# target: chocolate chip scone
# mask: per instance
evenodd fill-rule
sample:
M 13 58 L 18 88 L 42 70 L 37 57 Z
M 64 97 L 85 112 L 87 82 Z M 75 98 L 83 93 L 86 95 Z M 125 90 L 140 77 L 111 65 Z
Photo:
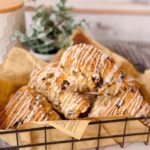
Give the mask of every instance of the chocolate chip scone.
M 66 90 L 67 87 L 70 83 L 66 80 L 67 76 L 67 75 L 62 68 L 57 67 L 57 65 L 53 64 L 49 64 L 48 66 L 41 70 L 35 70 L 31 75 L 30 81 L 29 84 L 33 89 L 34 87 L 36 91 L 42 94 L 47 97 L 52 104 L 55 109 L 61 113 L 68 119 L 77 119 L 80 114 L 85 113 L 90 106 L 89 100 L 88 97 L 83 94 L 81 94 L 77 92 L 72 92 L 68 90 Z
M 51 103 L 42 95 L 38 93 L 33 89 L 27 86 L 25 86 L 20 89 L 13 95 L 11 97 L 8 103 L 4 109 L 0 116 L 0 128 L 3 129 L 14 128 L 18 127 L 24 123 L 26 123 L 34 121 L 42 121 L 59 120 L 61 119 L 59 115 L 53 108 Z
M 98 95 L 98 97 L 94 104 L 90 113 L 89 114 L 90 117 L 106 116 L 119 115 L 124 115 L 140 117 L 141 116 L 150 116 L 150 106 L 144 99 L 140 91 L 140 84 L 132 77 L 128 75 L 118 67 L 114 59 L 106 54 L 101 50 L 91 45 L 79 44 L 68 48 L 64 53 L 62 57 L 58 66 L 64 69 L 68 76 L 74 76 L 75 80 L 69 80 L 66 78 L 70 85 L 75 85 L 77 91 L 83 92 L 87 92 Z M 147 124 L 150 124 L 148 119 Z M 85 83 L 83 87 L 83 83 Z M 83 76 L 80 78 L 78 77 Z
M 62 57 L 58 66 L 62 68 L 67 73 L 70 78 L 67 79 L 70 84 L 71 85 L 67 87 L 77 91 L 84 92 L 99 92 L 100 95 L 104 87 L 112 84 L 116 84 L 115 87 L 122 87 L 122 88 L 126 87 L 126 81 L 131 85 L 135 86 L 138 89 L 139 85 L 137 81 L 133 78 L 128 76 L 121 70 L 119 68 L 116 64 L 114 59 L 107 55 L 107 54 L 103 53 L 103 51 L 91 45 L 82 44 L 78 44 L 70 47 L 65 51 Z M 113 91 L 114 93 L 118 93 L 120 88 L 114 88 Z
M 150 116 L 150 106 L 149 104 L 145 102 L 143 97 L 137 89 L 132 90 L 134 89 L 132 87 L 128 87 L 128 89 L 124 90 L 117 95 L 118 96 L 114 96 L 108 95 L 98 96 L 89 114 L 89 117 L 109 116 L 124 116 L 122 115 L 129 116 L 133 116 L 138 117 L 145 116 Z M 150 126 L 150 120 L 146 120 L 148 121 L 145 121 L 143 122 L 149 126 Z

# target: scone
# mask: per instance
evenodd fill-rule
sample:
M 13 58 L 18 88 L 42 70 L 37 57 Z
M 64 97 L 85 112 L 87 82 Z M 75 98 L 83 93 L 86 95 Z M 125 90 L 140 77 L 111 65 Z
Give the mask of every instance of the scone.
M 32 73 L 29 85 L 37 91 L 47 97 L 52 103 L 54 108 L 61 113 L 68 119 L 77 119 L 81 113 L 86 113 L 91 106 L 92 108 L 89 114 L 89 117 L 109 116 L 116 115 L 139 116 L 150 116 L 150 105 L 144 101 L 139 89 L 140 89 L 139 83 L 132 77 L 129 76 L 119 68 L 113 59 L 109 56 L 103 53 L 103 51 L 93 46 L 84 44 L 80 44 L 73 46 L 69 47 L 64 53 L 58 65 L 56 64 L 49 64 L 45 69 L 35 71 Z M 89 93 L 93 95 L 97 95 L 97 99 L 95 102 L 87 97 L 85 93 Z
M 116 84 L 115 87 L 118 86 L 122 87 L 122 88 L 126 87 L 126 83 L 127 81 L 129 85 L 132 85 L 139 89 L 139 85 L 137 81 L 133 78 L 128 76 L 121 70 L 119 68 L 111 57 L 106 54 L 101 50 L 91 45 L 82 44 L 78 44 L 70 47 L 65 51 L 62 57 L 58 66 L 64 69 L 64 71 L 71 77 L 67 80 L 70 84 L 70 86 L 74 87 L 76 87 L 72 89 L 77 91 L 84 92 L 95 92 L 102 91 L 101 88 L 108 85 L 113 84 L 111 83 Z M 118 90 L 118 89 L 114 88 L 114 93 L 120 92 Z M 73 76 L 75 80 L 73 80 L 71 76 Z
M 150 116 L 150 105 L 144 101 L 143 97 L 138 90 L 132 89 L 132 87 L 130 87 L 124 91 L 120 92 L 117 96 L 106 95 L 100 96 L 97 97 L 96 101 L 95 101 L 90 113 L 89 112 L 89 117 L 110 116 L 124 116 L 122 115 L 138 117 L 145 116 Z M 150 126 L 150 120 L 148 120 L 144 123 Z
M 138 90 L 134 91 L 131 87 L 125 91 L 123 91 L 119 94 L 116 96 L 112 96 L 108 95 L 98 96 L 94 104 L 90 113 L 89 112 L 89 117 L 107 116 L 117 116 L 128 115 L 137 117 L 144 116 L 148 116 L 146 115 L 150 114 L 150 108 L 149 104 L 144 101 L 143 97 Z
M 0 128 L 2 129 L 15 128 L 20 126 L 21 124 L 30 122 L 35 121 L 42 121 L 59 120 L 60 118 L 59 114 L 52 108 L 52 104 L 48 101 L 47 100 L 43 95 L 39 94 L 33 89 L 27 86 L 25 86 L 20 89 L 13 95 L 11 97 L 8 103 L 4 109 L 0 116 Z
M 145 102 L 140 92 L 140 85 L 133 77 L 129 76 L 118 67 L 114 59 L 107 55 L 101 50 L 91 45 L 82 44 L 78 44 L 68 48 L 64 53 L 62 57 L 58 66 L 64 70 L 68 76 L 72 76 L 74 73 L 75 81 L 66 79 L 71 85 L 75 85 L 77 91 L 83 92 L 87 92 L 92 94 L 96 94 L 98 97 L 92 108 L 91 112 L 89 113 L 89 117 L 109 116 L 116 115 L 120 115 L 118 116 L 124 115 L 140 117 L 141 116 L 150 116 L 150 105 Z M 87 83 L 83 86 L 83 83 Z
M 70 119 L 77 119 L 79 115 L 86 112 L 90 106 L 88 96 L 86 96 L 77 92 L 72 92 L 68 90 L 66 90 L 66 88 L 69 84 L 69 83 L 66 79 L 67 75 L 62 68 L 57 67 L 57 65 L 53 64 L 49 64 L 48 66 L 41 70 L 35 70 L 31 75 L 30 81 L 29 84 L 33 89 L 34 87 L 36 91 L 42 94 L 47 97 L 52 104 L 54 108 L 65 116 L 65 118 Z

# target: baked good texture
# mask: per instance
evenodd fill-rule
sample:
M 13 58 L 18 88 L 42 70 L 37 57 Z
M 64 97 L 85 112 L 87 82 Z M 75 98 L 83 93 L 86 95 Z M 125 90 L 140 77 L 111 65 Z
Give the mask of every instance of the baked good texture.
M 45 68 L 34 70 L 31 75 L 28 85 L 19 90 L 10 100 L 4 111 L 1 116 L 0 120 L 1 128 L 8 128 L 18 126 L 23 123 L 32 121 L 55 120 L 60 118 L 57 112 L 61 113 L 66 119 L 77 119 L 83 117 L 89 117 L 89 118 L 105 116 L 122 116 L 122 115 L 138 117 L 145 116 L 150 116 L 150 106 L 144 99 L 140 91 L 140 84 L 132 77 L 128 75 L 118 67 L 114 59 L 106 54 L 101 50 L 91 45 L 82 44 L 78 44 L 70 47 L 65 51 L 59 63 L 57 64 L 52 63 L 47 65 Z M 150 120 L 143 120 L 145 124 L 150 126 Z
M 57 67 L 57 65 L 55 64 L 49 64 L 48 66 L 41 70 L 37 70 L 32 73 L 31 76 L 29 84 L 33 89 L 34 87 L 36 91 L 42 94 L 47 97 L 52 104 L 55 109 L 59 112 L 63 114 L 67 119 L 77 119 L 78 117 L 81 113 L 85 113 L 88 109 L 90 105 L 89 100 L 87 95 L 81 94 L 77 92 L 72 92 L 68 90 L 66 90 L 66 87 L 70 84 L 66 79 L 68 76 L 64 71 L 62 68 Z
M 92 108 L 89 114 L 89 117 L 109 116 L 136 116 L 134 117 L 150 116 L 150 108 L 149 104 L 144 101 L 143 97 L 138 90 L 133 90 L 130 86 L 127 90 L 123 91 L 119 94 L 116 96 L 112 96 L 106 95 L 108 96 L 102 95 L 104 96 L 98 96 L 95 102 L 94 103 Z M 150 126 L 150 120 L 146 120 L 148 121 L 144 121 L 144 123 Z
M 101 50 L 91 45 L 82 44 L 78 44 L 68 48 L 64 53 L 60 61 L 59 66 L 61 67 L 70 75 L 76 76 L 76 80 L 72 81 L 70 81 L 70 85 L 72 85 L 74 81 L 75 82 L 76 88 L 72 90 L 76 90 L 82 92 L 92 91 L 96 91 L 96 89 L 100 88 L 117 80 L 120 84 L 120 86 L 124 87 L 125 85 L 124 81 L 128 79 L 128 84 L 134 85 L 134 86 L 138 87 L 138 82 L 133 78 L 128 76 L 121 70 L 119 68 L 116 64 L 113 58 L 112 58 L 106 54 Z M 117 88 L 115 93 L 116 93 L 118 89 Z
M 4 109 L 0 116 L 0 128 L 2 129 L 15 128 L 20 126 L 21 124 L 30 122 L 35 121 L 42 121 L 59 120 L 60 118 L 59 114 L 54 110 L 51 103 L 47 101 L 46 97 L 42 96 L 44 95 L 39 94 L 33 89 L 27 86 L 25 86 L 20 89 L 13 95 L 11 97 L 8 103 Z
M 70 80 L 66 79 L 70 84 L 75 86 L 74 90 L 81 92 L 86 92 L 98 95 L 98 96 L 92 107 L 90 114 L 89 112 L 89 117 L 110 116 L 115 115 L 119 115 L 119 116 L 123 115 L 140 117 L 141 116 L 150 116 L 150 105 L 144 101 L 144 99 L 140 91 L 140 86 L 138 82 L 132 77 L 128 75 L 118 67 L 114 59 L 106 54 L 101 50 L 91 45 L 82 44 L 78 44 L 68 48 L 64 53 L 62 57 L 58 66 L 64 70 L 68 76 L 74 76 L 75 80 Z M 67 87 L 72 89 L 69 86 Z

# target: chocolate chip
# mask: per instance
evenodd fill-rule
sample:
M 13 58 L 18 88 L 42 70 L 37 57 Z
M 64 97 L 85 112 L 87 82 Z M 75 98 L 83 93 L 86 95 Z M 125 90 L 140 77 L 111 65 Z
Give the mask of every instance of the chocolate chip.
M 54 77 L 54 75 L 55 74 L 51 73 L 47 76 L 50 78 Z
M 19 127 L 17 126 L 23 124 L 23 121 L 18 120 L 14 125 L 15 128 Z
M 135 87 L 130 86 L 131 92 L 135 93 L 137 91 Z
M 68 116 L 74 115 L 74 111 L 73 113 L 70 109 L 67 113 Z
M 119 109 L 121 106 L 119 101 L 116 105 L 117 108 Z
M 120 78 L 124 78 L 126 74 L 125 73 L 124 71 L 120 71 Z
M 101 87 L 103 83 L 103 81 L 102 80 L 98 80 L 96 84 L 98 87 Z
M 107 60 L 113 63 L 114 61 L 112 57 L 111 59 L 110 55 L 108 58 L 107 56 Z
M 71 85 L 70 84 L 67 80 L 63 80 L 63 84 L 67 85 Z
M 92 81 L 96 82 L 95 81 L 95 77 L 92 76 Z
M 92 80 L 95 82 L 97 87 L 101 87 L 103 83 L 103 78 L 102 80 L 101 76 L 97 77 L 93 77 L 92 75 Z
M 20 94 L 18 92 L 14 95 L 18 96 Z
M 67 80 L 63 80 L 62 84 L 61 85 L 61 89 L 64 90 L 66 89 L 69 84 L 70 86 L 70 84 Z
M 61 85 L 61 89 L 64 90 L 66 90 L 66 86 L 62 83 Z
M 44 78 L 46 77 L 42 78 L 43 82 L 46 78 Z
M 79 118 L 84 118 L 88 117 L 89 112 L 90 114 L 91 108 L 90 106 L 87 111 L 83 113 L 82 112 L 79 116 Z
M 123 90 L 124 91 L 128 90 L 127 89 L 127 87 L 124 86 L 120 88 Z
M 32 101 L 32 104 L 35 105 L 36 105 L 36 101 Z
M 14 125 L 15 129 L 19 124 L 19 121 L 17 121 Z

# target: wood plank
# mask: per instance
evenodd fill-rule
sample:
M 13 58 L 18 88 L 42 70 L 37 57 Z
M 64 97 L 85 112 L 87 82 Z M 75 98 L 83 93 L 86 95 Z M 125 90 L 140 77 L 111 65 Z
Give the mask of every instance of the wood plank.
M 89 0 L 85 1 L 78 0 L 74 1 L 70 0 L 68 1 L 68 5 L 73 7 L 74 9 L 72 10 L 76 13 L 93 14 L 118 14 L 143 15 L 150 15 L 150 3 L 145 2 L 141 3 L 141 2 L 139 3 L 131 1 L 132 2 L 112 2 L 94 1 Z M 27 11 L 29 11 L 34 10 L 37 5 L 41 5 L 42 4 L 47 6 L 48 5 L 54 5 L 58 2 L 51 0 L 47 0 L 43 2 L 44 1 L 39 0 L 35 1 L 37 2 L 33 1 L 26 2 L 26 7 L 25 7 Z

